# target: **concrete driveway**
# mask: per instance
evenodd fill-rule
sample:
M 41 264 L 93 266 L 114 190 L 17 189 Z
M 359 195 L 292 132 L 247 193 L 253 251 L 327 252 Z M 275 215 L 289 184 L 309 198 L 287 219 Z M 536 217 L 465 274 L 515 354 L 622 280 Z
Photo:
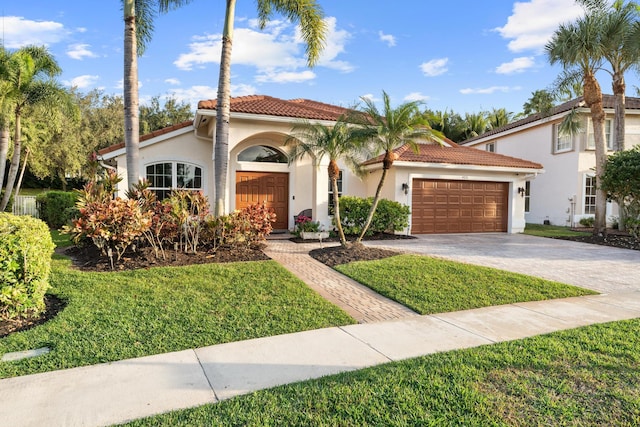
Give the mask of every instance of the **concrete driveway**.
M 540 277 L 594 290 L 603 293 L 609 293 L 619 291 L 640 290 L 640 251 L 621 249 L 591 244 L 517 234 L 488 233 L 478 234 L 419 235 L 416 240 L 372 241 L 365 243 L 370 246 L 384 247 L 404 252 L 435 256 L 462 262 L 492 267 Z

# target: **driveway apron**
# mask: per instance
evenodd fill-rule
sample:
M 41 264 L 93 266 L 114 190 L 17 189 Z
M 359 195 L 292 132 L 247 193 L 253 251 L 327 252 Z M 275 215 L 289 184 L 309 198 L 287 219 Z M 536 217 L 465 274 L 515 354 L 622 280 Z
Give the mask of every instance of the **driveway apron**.
M 630 250 L 578 242 L 519 234 L 488 233 L 477 234 L 418 235 L 416 240 L 369 241 L 366 245 L 386 248 L 398 251 L 444 258 L 456 261 L 496 268 L 543 278 L 586 288 L 603 293 L 634 290 L 640 290 L 640 275 L 637 270 L 640 265 L 640 251 Z

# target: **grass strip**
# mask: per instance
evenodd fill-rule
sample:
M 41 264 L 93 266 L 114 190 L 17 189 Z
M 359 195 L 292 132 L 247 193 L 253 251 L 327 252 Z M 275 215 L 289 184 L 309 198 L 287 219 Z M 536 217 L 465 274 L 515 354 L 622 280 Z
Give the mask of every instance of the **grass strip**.
M 375 261 L 360 261 L 337 266 L 337 270 L 377 292 L 402 304 L 421 314 L 429 314 L 463 310 L 519 302 L 543 300 L 593 294 L 597 292 L 526 275 L 496 269 L 417 255 L 400 255 Z
M 97 273 L 82 272 L 71 268 L 68 259 L 53 259 L 52 293 L 69 303 L 54 319 L 42 325 L 0 339 L 0 354 L 49 346 L 52 351 L 44 356 L 13 362 L 0 362 L 0 378 L 22 375 L 112 361 L 254 338 L 354 323 L 354 319 L 318 295 L 274 261 L 210 264 L 119 272 Z
M 636 374 L 640 368 L 640 319 L 585 327 L 531 338 L 475 348 L 432 355 L 261 391 L 222 402 L 130 422 L 127 427 L 162 426 L 338 426 L 543 426 L 629 426 L 640 425 L 640 377 Z

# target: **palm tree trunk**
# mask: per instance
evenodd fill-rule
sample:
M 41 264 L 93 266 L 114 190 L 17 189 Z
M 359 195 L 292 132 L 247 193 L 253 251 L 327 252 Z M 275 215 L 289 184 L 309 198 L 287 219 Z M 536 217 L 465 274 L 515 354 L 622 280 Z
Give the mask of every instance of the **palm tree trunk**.
M 219 76 L 217 101 L 216 110 L 216 130 L 214 152 L 215 208 L 215 216 L 223 216 L 226 212 L 226 195 L 227 188 L 229 132 L 230 110 L 230 88 L 231 58 L 233 31 L 233 23 L 235 12 L 235 6 L 236 0 L 226 0 L 226 5 L 225 24 L 222 39 L 222 47 Z
M 605 115 L 603 107 L 602 94 L 601 88 L 594 74 L 588 73 L 583 76 L 583 90 L 585 103 L 590 109 L 594 133 L 595 152 L 596 164 L 596 195 L 595 218 L 593 235 L 602 235 L 606 234 L 606 192 L 601 189 L 599 184 L 600 178 L 603 173 L 607 158 L 605 133 L 604 128 Z
M 346 248 L 347 244 L 346 237 L 341 223 L 338 188 L 337 182 L 339 175 L 339 169 L 335 160 L 331 160 L 328 168 L 328 172 L 332 188 L 332 194 L 334 209 L 334 221 L 337 228 L 341 246 Z
M 5 191 L 1 202 L 0 203 L 0 212 L 4 212 L 9 202 L 20 165 L 21 138 L 20 131 L 20 126 L 21 122 L 19 109 L 17 109 L 15 117 L 14 145 L 13 150 L 14 150 L 5 187 Z
M 3 126 L 0 130 L 0 190 L 3 188 L 7 157 L 9 144 L 9 134 L 10 132 L 8 126 Z
M 615 72 L 613 78 L 612 87 L 615 98 L 615 112 L 614 125 L 615 129 L 614 140 L 614 151 L 621 151 L 625 149 L 625 119 L 626 99 L 625 95 L 626 85 L 623 72 Z M 626 222 L 626 213 L 624 207 L 624 199 L 620 198 L 617 202 L 619 207 L 619 217 L 618 226 L 620 231 L 626 231 L 625 220 Z
M 128 188 L 131 189 L 133 185 L 137 184 L 140 178 L 139 165 L 139 110 L 138 87 L 137 48 L 135 13 L 135 0 L 125 0 L 125 10 L 124 19 L 125 23 L 124 46 L 124 99 L 125 133 L 125 144 Z
M 360 244 L 369 227 L 371 223 L 379 202 L 381 191 L 385 182 L 387 173 L 390 168 L 383 166 L 382 175 L 378 184 L 370 210 L 368 214 L 367 219 L 362 229 L 360 234 L 356 240 L 354 244 Z
M 27 164 L 28 159 L 30 152 L 29 148 L 27 147 L 26 149 L 25 156 L 19 177 L 17 183 L 15 187 L 15 191 L 14 192 L 16 196 L 18 195 L 21 187 L 23 178 Z

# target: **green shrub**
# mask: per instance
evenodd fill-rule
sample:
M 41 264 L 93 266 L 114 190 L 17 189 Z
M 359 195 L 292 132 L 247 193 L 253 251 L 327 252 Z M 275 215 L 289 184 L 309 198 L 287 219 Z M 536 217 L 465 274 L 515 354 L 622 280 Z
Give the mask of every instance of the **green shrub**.
M 410 211 L 409 207 L 400 203 L 386 199 L 381 199 L 374 214 L 371 224 L 366 234 L 371 235 L 376 233 L 400 231 L 408 226 L 409 217 Z M 373 201 L 373 197 L 363 198 L 348 196 L 342 196 L 340 199 L 340 212 L 342 225 L 346 235 L 354 235 L 360 233 L 364 225 L 371 206 Z
M 35 315 L 45 310 L 44 297 L 45 293 L 50 286 L 49 279 L 51 264 L 51 256 L 55 248 L 47 226 L 43 221 L 27 216 L 17 216 L 6 213 L 0 213 L 0 318 L 5 319 Z
M 48 191 L 37 196 L 36 201 L 40 218 L 44 221 L 52 228 L 57 229 L 68 223 L 77 216 L 78 211 L 75 206 L 79 195 L 75 192 L 53 191 Z
M 267 235 L 271 234 L 273 224 L 276 220 L 276 213 L 263 203 L 248 206 L 231 214 L 218 217 L 208 217 L 203 223 L 202 239 L 204 243 L 215 245 L 233 245 L 244 244 L 249 245 L 252 243 L 263 241 Z
M 584 227 L 590 228 L 594 227 L 595 219 L 594 217 L 584 217 L 579 220 L 579 224 L 583 226 Z

